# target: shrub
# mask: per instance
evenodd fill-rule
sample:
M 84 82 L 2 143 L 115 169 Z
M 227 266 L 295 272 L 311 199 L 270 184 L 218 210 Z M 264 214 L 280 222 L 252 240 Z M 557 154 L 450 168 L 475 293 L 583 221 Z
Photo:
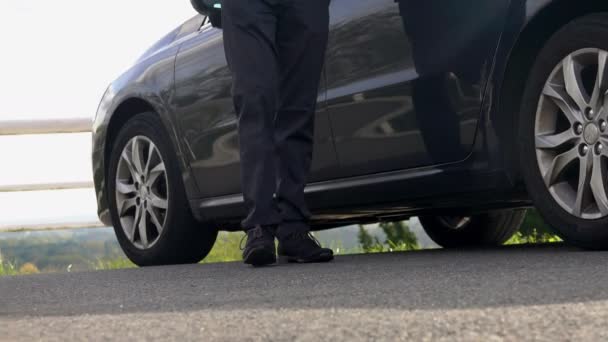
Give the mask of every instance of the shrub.
M 23 264 L 19 269 L 19 274 L 25 275 L 32 274 L 36 274 L 40 272 L 37 266 L 34 264 L 30 262 Z

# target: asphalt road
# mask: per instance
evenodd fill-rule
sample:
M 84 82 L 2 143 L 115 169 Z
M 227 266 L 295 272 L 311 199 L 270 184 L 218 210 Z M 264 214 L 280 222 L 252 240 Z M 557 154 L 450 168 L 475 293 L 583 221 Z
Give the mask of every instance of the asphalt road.
M 322 265 L 283 265 L 254 269 L 238 263 L 181 266 L 126 270 L 42 275 L 0 278 L 0 340 L 126 340 L 230 341 L 237 340 L 267 341 L 453 340 L 607 340 L 608 334 L 608 253 L 583 251 L 563 246 L 528 246 L 472 251 L 454 251 L 432 250 L 416 252 L 338 257 L 333 263 Z

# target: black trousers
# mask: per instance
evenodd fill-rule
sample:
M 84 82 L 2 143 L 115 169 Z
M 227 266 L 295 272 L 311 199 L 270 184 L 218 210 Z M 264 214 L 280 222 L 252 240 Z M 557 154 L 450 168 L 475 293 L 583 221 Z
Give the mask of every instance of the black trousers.
M 324 57 L 327 44 L 329 20 L 329 0 L 224 0 L 222 7 L 222 24 L 224 32 L 224 44 L 228 65 L 233 75 L 233 98 L 238 120 L 242 188 L 248 215 L 242 223 L 245 230 L 260 225 L 274 225 L 283 223 L 279 230 L 303 229 L 310 216 L 303 193 L 311 167 L 314 135 L 314 115 Z

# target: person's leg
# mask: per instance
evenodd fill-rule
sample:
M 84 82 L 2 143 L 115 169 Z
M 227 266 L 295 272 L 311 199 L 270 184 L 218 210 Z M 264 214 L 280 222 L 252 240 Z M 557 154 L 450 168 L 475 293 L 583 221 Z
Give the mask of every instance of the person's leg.
M 279 0 L 224 0 L 222 21 L 225 51 L 229 67 L 233 77 L 233 100 L 238 119 L 238 131 L 240 147 L 241 177 L 242 189 L 248 214 L 241 224 L 247 232 L 247 243 L 243 251 L 243 259 L 246 264 L 258 266 L 274 263 L 276 259 L 274 239 L 275 228 L 281 219 L 279 211 L 274 201 L 276 178 L 276 152 L 274 138 L 274 121 L 278 106 L 278 90 L 279 82 L 276 45 L 275 41 L 277 21 L 276 12 L 276 4 Z
M 223 4 L 223 36 L 227 61 L 233 77 L 233 96 L 236 113 L 238 117 L 238 131 L 240 147 L 241 176 L 242 190 L 249 215 L 241 223 L 246 230 L 258 226 L 269 226 L 278 224 L 281 218 L 273 197 L 275 192 L 276 174 L 276 152 L 274 138 L 274 121 L 277 110 L 279 81 L 277 59 L 277 48 L 275 41 L 277 22 L 275 1 L 261 0 L 225 0 Z
M 282 221 L 277 234 L 279 238 L 297 231 L 307 232 L 310 214 L 304 199 L 304 190 L 310 170 L 313 151 L 315 109 L 328 36 L 329 16 L 329 0 L 288 0 L 283 2 L 277 25 L 277 46 L 280 74 L 280 91 L 279 108 L 275 123 L 275 139 L 279 158 L 277 162 L 278 177 L 276 194 L 281 213 Z
M 280 95 L 279 108 L 275 122 L 275 140 L 279 157 L 277 161 L 278 178 L 277 183 L 277 202 L 280 208 L 282 220 L 277 231 L 279 257 L 282 261 L 293 262 L 325 262 L 333 259 L 333 252 L 329 249 L 322 248 L 317 241 L 308 234 L 310 229 L 308 223 L 310 216 L 304 197 L 304 190 L 310 170 L 313 151 L 315 110 L 321 73 L 327 44 L 329 20 L 329 0 L 283 0 L 277 26 L 277 45 L 280 74 Z

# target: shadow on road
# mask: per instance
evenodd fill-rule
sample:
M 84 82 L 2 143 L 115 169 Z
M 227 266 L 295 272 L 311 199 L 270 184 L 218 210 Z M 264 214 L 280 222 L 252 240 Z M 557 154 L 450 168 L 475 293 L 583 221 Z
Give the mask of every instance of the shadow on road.
M 598 301 L 608 299 L 608 271 L 608 253 L 583 251 L 562 245 L 511 246 L 494 249 L 466 250 L 426 250 L 413 252 L 344 256 L 338 257 L 333 263 L 321 265 L 283 265 L 254 269 L 238 263 L 191 265 L 111 271 L 35 275 L 23 277 L 7 277 L 0 279 L 0 316 L 61 315 L 137 312 L 163 312 L 205 310 L 308 308 L 379 308 L 408 310 L 416 309 L 484 308 Z

